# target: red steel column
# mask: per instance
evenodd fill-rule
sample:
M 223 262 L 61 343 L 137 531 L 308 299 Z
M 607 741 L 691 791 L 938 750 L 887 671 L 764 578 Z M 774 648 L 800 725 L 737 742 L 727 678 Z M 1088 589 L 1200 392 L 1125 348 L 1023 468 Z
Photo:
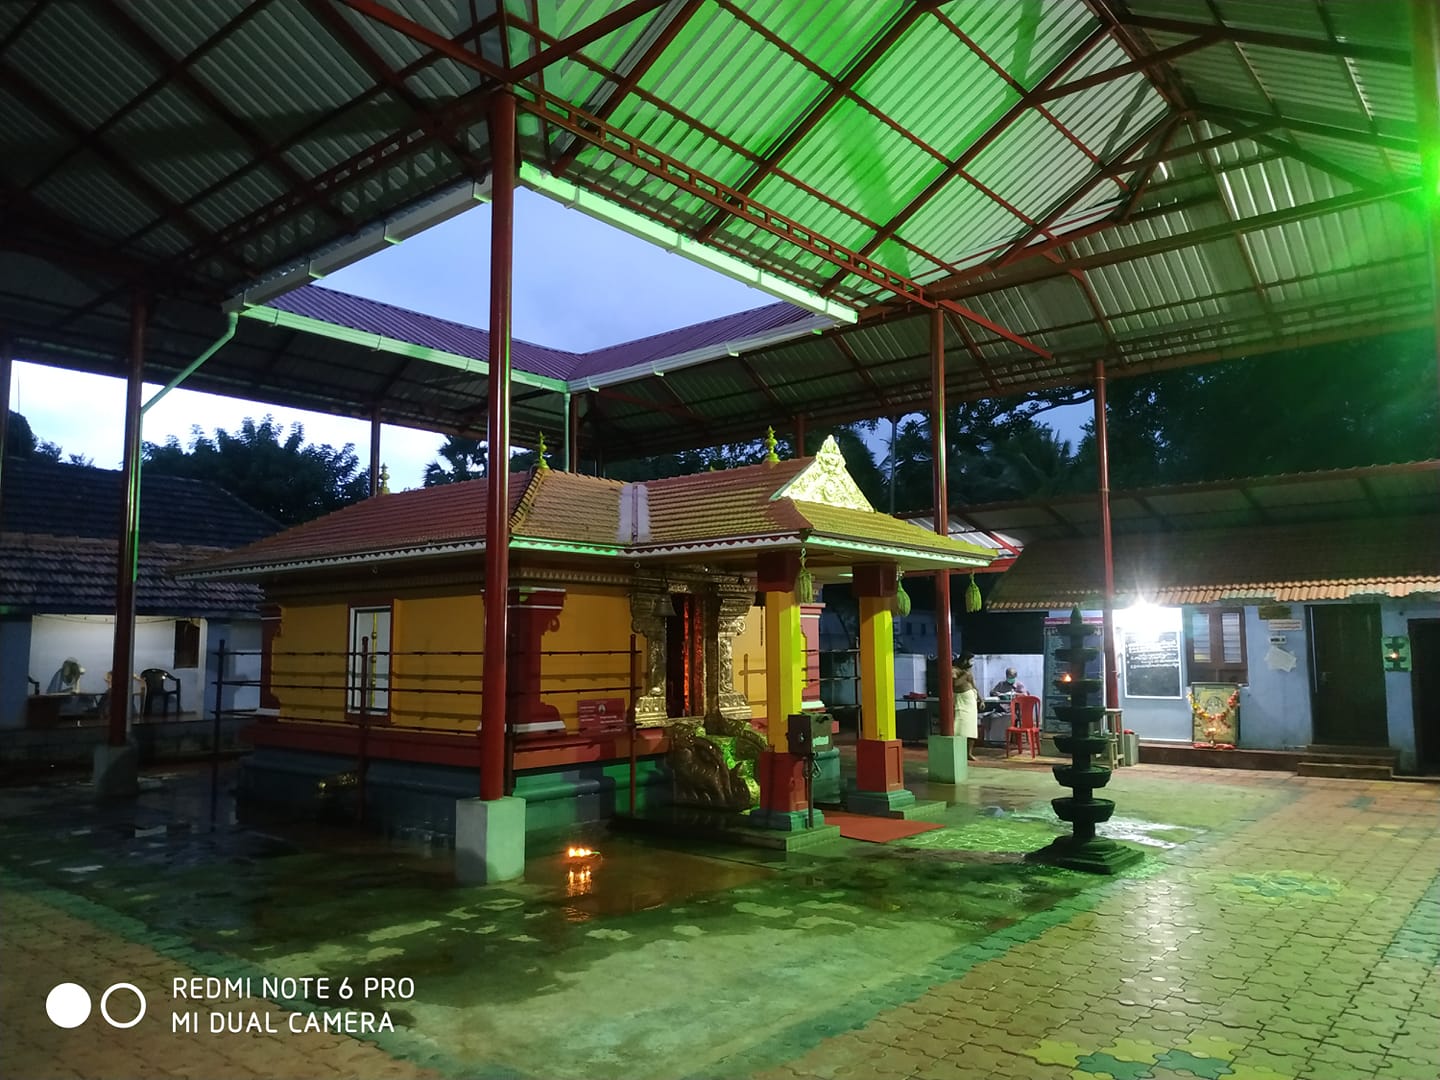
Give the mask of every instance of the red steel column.
M 1104 590 L 1103 601 L 1103 640 L 1105 675 L 1105 694 L 1106 708 L 1119 708 L 1118 678 L 1114 629 L 1114 590 L 1113 555 L 1109 491 L 1108 438 L 1106 419 L 1106 378 L 1103 360 L 1096 360 L 1095 365 L 1094 423 L 1097 453 L 1098 492 L 1100 515 Z
M 123 460 L 124 497 L 121 533 L 117 545 L 116 604 L 108 711 L 108 744 L 117 748 L 127 743 L 134 655 L 135 588 L 138 554 L 142 382 L 147 309 L 146 297 L 137 290 L 132 299 L 130 365 L 127 378 Z
M 488 391 L 485 619 L 482 711 L 480 733 L 480 797 L 487 801 L 504 796 L 505 778 L 507 696 L 507 633 L 509 585 L 508 535 L 511 337 L 516 120 L 516 102 L 510 93 L 497 93 L 491 105 L 488 121 L 492 164 L 492 213 Z
M 944 339 L 944 312 L 935 308 L 931 313 L 930 340 L 932 390 L 931 413 L 933 476 L 934 527 L 937 535 L 948 536 L 948 499 L 945 360 Z M 951 630 L 950 575 L 949 570 L 939 570 L 935 577 L 937 664 L 937 691 L 941 733 L 951 737 L 955 734 L 954 691 L 951 673 L 953 650 Z

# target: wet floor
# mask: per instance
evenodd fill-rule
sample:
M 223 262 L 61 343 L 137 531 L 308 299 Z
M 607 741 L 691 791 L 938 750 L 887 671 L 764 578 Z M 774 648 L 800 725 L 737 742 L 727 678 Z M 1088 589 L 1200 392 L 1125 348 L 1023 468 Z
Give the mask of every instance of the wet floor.
M 1020 926 L 1073 914 L 1105 880 L 1022 862 L 1061 830 L 1047 802 L 1060 792 L 1047 772 L 982 769 L 963 787 L 928 792 L 951 797 L 941 828 L 884 846 L 844 840 L 821 851 L 786 855 L 754 848 L 665 844 L 595 828 L 532 841 L 524 882 L 483 888 L 457 886 L 445 846 L 395 842 L 308 820 L 239 824 L 224 775 L 214 791 L 208 771 L 153 777 L 138 801 L 97 807 L 82 783 L 0 791 L 0 867 L 15 881 L 63 890 L 130 921 L 180 949 L 197 969 L 275 976 L 413 980 L 414 994 L 363 1003 L 389 1012 L 398 1030 L 382 1047 L 454 1076 L 472 1075 L 480 1065 L 534 1077 L 679 1076 L 719 1069 L 741 1057 L 757 1067 L 781 1056 L 807 1020 L 833 1024 L 837 999 L 871 1012 L 973 961 L 974 950 Z M 1177 800 L 1173 785 L 1119 777 L 1112 793 L 1123 805 L 1109 833 L 1147 846 L 1153 867 L 1182 855 L 1185 844 L 1222 825 L 1251 819 L 1284 794 L 1281 786 L 1222 787 Z

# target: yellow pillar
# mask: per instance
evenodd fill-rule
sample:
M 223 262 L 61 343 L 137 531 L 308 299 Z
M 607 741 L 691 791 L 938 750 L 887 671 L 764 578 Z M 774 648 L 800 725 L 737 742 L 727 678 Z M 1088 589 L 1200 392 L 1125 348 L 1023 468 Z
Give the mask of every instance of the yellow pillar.
M 889 597 L 862 596 L 858 598 L 860 617 L 860 638 L 861 738 L 872 740 L 892 740 L 896 738 L 892 603 Z
M 783 751 L 787 746 L 787 717 L 801 711 L 804 680 L 804 639 L 801 627 L 801 609 L 793 591 L 765 591 L 764 621 L 766 662 L 766 696 L 768 740 L 771 748 Z

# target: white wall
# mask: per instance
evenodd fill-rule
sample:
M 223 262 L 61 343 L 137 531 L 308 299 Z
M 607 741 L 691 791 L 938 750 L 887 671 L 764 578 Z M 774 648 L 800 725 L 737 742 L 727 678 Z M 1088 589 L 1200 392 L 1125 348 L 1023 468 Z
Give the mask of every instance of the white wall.
M 200 711 L 206 715 L 212 715 L 215 701 L 216 651 L 223 640 L 227 651 L 222 692 L 222 707 L 224 711 L 257 709 L 259 705 L 260 652 L 262 641 L 261 622 L 257 619 L 222 620 L 208 621 L 203 647 L 205 651 L 207 678 L 204 700 Z M 235 682 L 252 682 L 258 685 L 236 686 Z
M 1414 773 L 1418 768 L 1412 681 L 1411 671 L 1397 672 L 1386 671 L 1383 676 L 1385 685 L 1388 736 L 1390 748 L 1399 751 L 1399 771 Z M 1381 605 L 1381 631 L 1383 636 L 1404 636 L 1409 634 L 1408 623 L 1409 619 L 1425 619 L 1440 618 L 1440 604 L 1409 601 L 1390 601 Z M 1376 642 L 1376 649 L 1380 648 L 1382 643 Z
M 86 672 L 80 679 L 80 692 L 99 695 L 106 689 L 104 677 L 112 662 L 114 620 L 111 616 L 88 615 L 37 615 L 32 619 L 29 672 L 45 690 L 55 672 L 66 658 L 74 656 Z M 175 670 L 175 618 L 142 615 L 136 619 L 134 646 L 134 673 L 151 667 L 164 668 L 176 675 L 181 685 L 180 702 L 185 711 L 200 711 L 205 659 L 203 621 L 201 668 Z

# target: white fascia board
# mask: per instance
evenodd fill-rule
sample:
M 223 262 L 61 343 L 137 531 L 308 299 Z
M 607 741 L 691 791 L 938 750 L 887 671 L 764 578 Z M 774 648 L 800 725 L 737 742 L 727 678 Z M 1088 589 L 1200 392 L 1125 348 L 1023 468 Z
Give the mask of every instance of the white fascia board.
M 724 252 L 684 236 L 677 231 L 609 201 L 597 194 L 553 175 L 527 162 L 522 162 L 520 169 L 521 184 L 579 211 L 774 296 L 828 317 L 835 322 L 855 323 L 858 314 L 853 307 L 811 292 L 780 276 L 756 267 Z
M 326 246 L 286 268 L 253 283 L 224 302 L 222 308 L 227 313 L 262 304 L 299 286 L 322 278 L 490 200 L 491 180 L 487 178 L 478 182 L 467 179 L 435 197 L 381 221 L 352 236 Z
M 814 315 L 767 333 L 715 344 L 605 372 L 573 379 L 566 384 L 572 392 L 620 385 L 636 379 L 665 374 L 731 356 L 738 356 L 820 331 L 835 325 L 834 320 L 826 316 Z

